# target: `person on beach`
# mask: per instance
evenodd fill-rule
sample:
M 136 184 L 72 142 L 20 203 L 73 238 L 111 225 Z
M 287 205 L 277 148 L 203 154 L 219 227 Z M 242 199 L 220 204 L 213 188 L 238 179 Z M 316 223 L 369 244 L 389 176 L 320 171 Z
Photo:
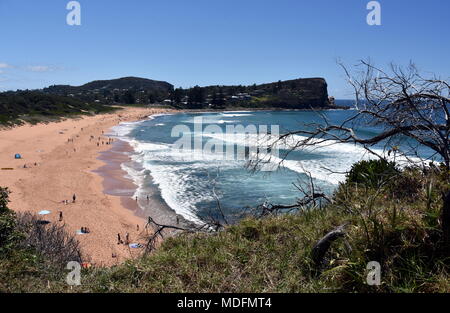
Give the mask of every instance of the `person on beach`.
M 61 211 L 59 211 L 59 221 L 62 222 L 63 220 L 63 212 Z
M 74 194 L 73 197 L 73 203 L 77 202 L 76 201 L 76 194 Z
M 122 242 L 121 238 L 120 233 L 117 234 L 118 242 L 117 244 L 121 244 Z
M 129 233 L 127 232 L 125 236 L 125 244 L 128 245 L 130 241 L 129 238 Z
M 147 194 L 147 202 L 149 202 L 149 196 Z
M 136 203 L 138 201 L 138 197 L 136 195 L 135 199 Z
M 139 225 L 137 225 L 137 228 L 136 228 L 139 233 Z

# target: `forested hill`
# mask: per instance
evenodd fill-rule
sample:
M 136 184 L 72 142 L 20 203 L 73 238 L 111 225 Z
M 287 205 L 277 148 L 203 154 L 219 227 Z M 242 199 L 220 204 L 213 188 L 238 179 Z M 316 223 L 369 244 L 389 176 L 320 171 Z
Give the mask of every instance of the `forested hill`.
M 30 117 L 56 117 L 74 114 L 82 114 L 100 112 L 111 110 L 111 105 L 137 104 L 141 105 L 156 104 L 168 105 L 181 109 L 216 109 L 243 108 L 256 109 L 260 108 L 289 109 L 300 109 L 335 108 L 334 99 L 328 96 L 327 84 L 324 78 L 308 78 L 245 86 L 241 85 L 227 86 L 220 85 L 203 87 L 196 86 L 191 88 L 174 88 L 172 84 L 166 82 L 134 77 L 126 77 L 118 79 L 94 81 L 81 86 L 55 85 L 40 90 L 8 92 L 0 93 L 0 124 L 15 123 L 25 120 L 30 121 Z
M 81 86 L 55 85 L 43 89 L 44 93 L 73 97 L 84 101 L 97 102 L 101 102 L 107 104 L 117 103 L 118 104 L 133 104 L 137 102 L 148 103 L 153 103 L 161 101 L 168 97 L 173 88 L 171 84 L 166 82 L 134 77 L 125 77 L 123 78 L 108 80 L 99 80 L 87 83 Z
M 120 79 L 96 81 L 77 87 L 62 85 L 51 86 L 42 90 L 46 93 L 73 97 L 84 101 L 108 104 L 146 104 L 163 103 L 180 108 L 199 109 L 209 108 L 218 109 L 237 107 L 259 108 L 263 107 L 268 108 L 272 107 L 277 108 L 299 109 L 322 108 L 330 107 L 333 103 L 329 100 L 326 81 L 322 78 L 306 78 L 247 86 L 239 85 L 226 86 L 220 85 L 203 87 L 179 88 L 175 89 L 170 83 L 134 77 L 125 77 Z
M 103 112 L 111 111 L 113 108 L 97 103 L 87 103 L 75 98 L 47 94 L 37 91 L 17 91 L 15 92 L 6 92 L 0 93 L 0 125 L 17 124 L 23 121 L 32 122 L 40 122 L 50 118 L 84 114 L 93 114 Z
M 291 80 L 274 82 L 265 84 L 245 86 L 240 85 L 236 86 L 221 86 L 195 87 L 188 90 L 182 90 L 176 89 L 174 92 L 174 102 L 178 103 L 180 93 L 182 97 L 181 106 L 204 106 L 204 103 L 208 104 L 214 108 L 238 107 L 259 108 L 309 109 L 316 108 L 328 108 L 334 105 L 333 100 L 330 101 L 328 93 L 326 80 L 323 78 L 304 78 Z

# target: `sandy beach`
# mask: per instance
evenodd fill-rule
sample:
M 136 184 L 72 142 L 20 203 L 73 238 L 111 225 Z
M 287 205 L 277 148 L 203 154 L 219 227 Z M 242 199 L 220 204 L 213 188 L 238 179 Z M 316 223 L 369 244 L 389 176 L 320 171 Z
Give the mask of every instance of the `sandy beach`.
M 130 242 L 134 243 L 142 240 L 146 218 L 140 213 L 137 203 L 131 199 L 129 193 L 119 194 L 105 192 L 105 190 L 113 190 L 115 185 L 120 184 L 120 188 L 131 192 L 135 187 L 133 183 L 123 178 L 124 173 L 115 164 L 125 161 L 127 157 L 116 153 L 116 159 L 107 164 L 103 161 L 107 152 L 114 146 L 117 151 L 125 151 L 131 148 L 125 143 L 109 143 L 109 139 L 106 135 L 110 128 L 122 122 L 142 120 L 151 115 L 168 112 L 168 110 L 143 108 L 126 108 L 115 113 L 83 117 L 46 124 L 25 125 L 9 129 L 0 130 L 0 186 L 9 188 L 11 192 L 10 199 L 10 208 L 16 211 L 37 213 L 43 210 L 51 211 L 46 220 L 66 226 L 67 231 L 74 234 L 82 227 L 89 227 L 90 234 L 76 235 L 81 245 L 83 253 L 94 266 L 109 266 L 120 263 L 138 254 L 140 249 L 134 250 L 123 244 L 118 244 L 117 233 L 125 240 L 125 234 L 129 233 Z M 14 159 L 17 153 L 22 155 L 22 159 Z M 59 222 L 59 212 L 62 212 L 63 220 Z M 76 201 L 72 204 L 72 198 L 75 193 Z M 65 204 L 63 200 L 68 200 L 70 204 Z

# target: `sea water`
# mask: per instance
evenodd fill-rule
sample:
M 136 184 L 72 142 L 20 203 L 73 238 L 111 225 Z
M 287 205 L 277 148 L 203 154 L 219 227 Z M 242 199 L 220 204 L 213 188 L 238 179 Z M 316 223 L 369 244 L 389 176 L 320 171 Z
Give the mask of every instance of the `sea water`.
M 172 137 L 172 129 L 180 125 L 187 126 L 190 130 L 184 133 L 205 143 L 212 141 L 216 144 L 232 144 L 237 146 L 249 143 L 247 136 L 205 134 L 194 127 L 201 116 L 202 130 L 209 125 L 217 125 L 225 131 L 227 125 L 269 125 L 277 125 L 281 133 L 302 129 L 313 129 L 312 123 L 324 123 L 324 118 L 331 124 L 339 124 L 354 114 L 354 110 L 328 110 L 319 112 L 311 111 L 277 111 L 198 113 L 186 113 L 152 116 L 147 120 L 134 123 L 124 123 L 114 128 L 113 133 L 120 138 L 129 142 L 135 151 L 132 158 L 137 167 L 124 164 L 123 168 L 139 187 L 134 196 L 145 197 L 148 188 L 156 186 L 160 191 L 162 198 L 171 209 L 189 221 L 198 222 L 211 215 L 217 216 L 218 201 L 225 214 L 230 217 L 236 216 L 244 210 L 265 202 L 276 204 L 293 204 L 302 195 L 297 186 L 307 187 L 311 175 L 317 188 L 329 194 L 345 179 L 345 172 L 349 170 L 353 164 L 363 159 L 374 158 L 362 146 L 348 143 L 322 144 L 317 147 L 290 153 L 280 168 L 275 171 L 253 172 L 246 168 L 247 161 L 234 159 L 226 160 L 222 154 L 195 149 L 177 149 L 174 145 L 180 137 Z M 361 123 L 357 128 L 358 136 L 367 137 L 375 135 L 383 130 Z M 287 150 L 280 148 L 278 160 L 275 156 L 272 160 L 276 164 Z M 377 153 L 383 154 L 383 145 L 371 147 Z M 410 141 L 404 140 L 399 144 L 404 147 L 412 145 Z M 418 149 L 422 155 L 432 154 L 425 149 Z M 298 141 L 304 137 L 297 136 Z

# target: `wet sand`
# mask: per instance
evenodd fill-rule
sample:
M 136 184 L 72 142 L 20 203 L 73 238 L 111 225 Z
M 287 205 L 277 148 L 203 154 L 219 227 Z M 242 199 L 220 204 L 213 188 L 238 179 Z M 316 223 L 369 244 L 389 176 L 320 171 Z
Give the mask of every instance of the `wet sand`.
M 106 164 L 94 171 L 103 178 L 103 190 L 105 194 L 113 196 L 120 197 L 122 205 L 127 208 L 137 216 L 147 220 L 150 215 L 154 221 L 161 224 L 172 225 L 177 225 L 177 221 L 179 222 L 178 226 L 188 226 L 192 224 L 185 220 L 181 215 L 177 215 L 166 203 L 162 197 L 158 186 L 154 184 L 150 173 L 146 171 L 144 184 L 145 186 L 138 195 L 136 200 L 136 192 L 139 186 L 137 186 L 127 172 L 122 167 L 123 163 L 137 171 L 145 171 L 140 165 L 132 161 L 132 157 L 135 152 L 131 146 L 126 142 L 121 140 L 116 140 L 110 149 L 100 153 L 99 159 Z

